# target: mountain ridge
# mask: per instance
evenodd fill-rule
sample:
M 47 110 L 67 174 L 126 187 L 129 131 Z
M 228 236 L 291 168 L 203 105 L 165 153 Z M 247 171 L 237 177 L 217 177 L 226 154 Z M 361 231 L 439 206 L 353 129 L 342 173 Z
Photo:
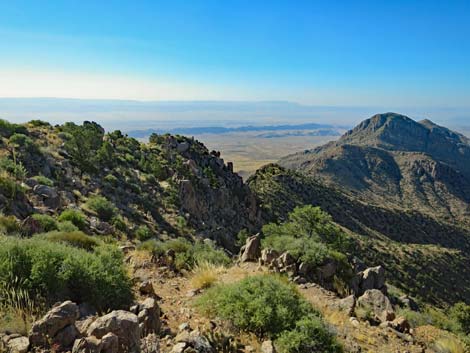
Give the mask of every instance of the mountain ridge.
M 336 185 L 359 197 L 377 204 L 390 203 L 399 208 L 418 208 L 429 214 L 437 214 L 441 219 L 468 222 L 470 198 L 470 140 L 464 136 L 426 120 L 417 122 L 405 116 L 394 113 L 387 113 L 374 115 L 343 135 L 339 140 L 313 149 L 285 157 L 280 160 L 280 165 L 292 169 L 298 170 L 322 180 L 329 185 Z

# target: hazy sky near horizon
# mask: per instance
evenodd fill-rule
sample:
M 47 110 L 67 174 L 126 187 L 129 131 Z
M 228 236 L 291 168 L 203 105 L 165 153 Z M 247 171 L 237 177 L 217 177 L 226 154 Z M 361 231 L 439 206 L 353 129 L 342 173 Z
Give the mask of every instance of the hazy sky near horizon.
M 156 100 L 287 100 L 305 104 L 340 105 L 459 107 L 470 106 L 470 1 L 399 0 L 393 1 L 259 1 L 255 0 L 137 1 L 74 1 L 33 1 L 0 1 L 0 97 L 57 97 Z

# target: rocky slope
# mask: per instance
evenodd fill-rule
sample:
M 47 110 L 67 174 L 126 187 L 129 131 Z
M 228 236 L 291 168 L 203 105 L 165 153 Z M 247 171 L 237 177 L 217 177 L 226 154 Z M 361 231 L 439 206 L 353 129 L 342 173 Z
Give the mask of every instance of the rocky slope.
M 301 171 L 334 186 L 339 187 L 364 200 L 379 205 L 385 204 L 401 209 L 420 211 L 443 220 L 468 223 L 470 212 L 470 140 L 464 136 L 426 120 L 418 122 L 399 114 L 387 113 L 373 116 L 342 136 L 339 140 L 317 148 L 283 158 L 280 162 L 282 166 Z
M 156 236 L 162 237 L 192 233 L 215 240 L 229 249 L 234 249 L 235 236 L 241 229 L 256 230 L 260 224 L 256 200 L 249 189 L 232 169 L 231 164 L 225 164 L 219 153 L 214 151 L 210 152 L 199 142 L 189 138 L 167 135 L 154 135 L 148 144 L 142 144 L 118 131 L 105 134 L 103 129 L 95 123 L 86 122 L 81 126 L 70 123 L 54 127 L 42 122 L 33 122 L 24 126 L 11 124 L 2 121 L 0 125 L 0 212 L 6 215 L 13 215 L 23 222 L 30 223 L 32 214 L 58 215 L 66 209 L 78 209 L 86 215 L 86 227 L 94 234 L 120 234 L 125 237 L 134 238 L 139 229 L 146 229 L 147 237 Z M 98 195 L 105 198 L 109 207 L 109 217 L 97 214 L 89 205 L 89 199 Z

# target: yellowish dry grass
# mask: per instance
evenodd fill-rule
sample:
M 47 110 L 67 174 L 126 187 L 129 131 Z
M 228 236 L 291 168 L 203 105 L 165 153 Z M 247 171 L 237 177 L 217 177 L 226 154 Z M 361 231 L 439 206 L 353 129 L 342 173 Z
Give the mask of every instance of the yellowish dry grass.
M 227 270 L 222 266 L 215 265 L 207 262 L 197 265 L 192 271 L 192 275 L 190 280 L 190 284 L 193 289 L 204 289 L 208 288 L 212 286 L 219 281 L 220 275 Z
M 456 338 L 448 337 L 438 339 L 435 344 L 435 349 L 437 353 L 465 353 L 465 349 L 462 343 Z

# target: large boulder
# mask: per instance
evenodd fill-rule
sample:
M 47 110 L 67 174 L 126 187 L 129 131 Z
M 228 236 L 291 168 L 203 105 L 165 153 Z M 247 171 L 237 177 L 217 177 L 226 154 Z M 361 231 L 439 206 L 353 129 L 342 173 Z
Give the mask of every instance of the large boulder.
M 116 310 L 95 320 L 90 326 L 87 331 L 87 336 L 94 336 L 99 339 L 110 333 L 114 334 L 118 337 L 119 343 L 119 353 L 140 353 L 140 334 L 139 321 L 137 315 L 133 314 L 133 313 L 121 310 Z
M 261 255 L 261 243 L 259 234 L 252 236 L 247 239 L 246 244 L 243 249 L 243 252 L 241 256 L 241 262 L 244 262 L 257 261 L 258 259 Z
M 372 289 L 366 291 L 362 296 L 357 299 L 357 308 L 361 308 L 372 315 L 374 320 L 380 322 L 392 321 L 395 317 L 394 309 L 388 297 L 383 294 L 380 290 L 376 289 Z
M 33 192 L 37 195 L 43 199 L 44 205 L 52 209 L 56 209 L 60 207 L 61 203 L 60 195 L 55 187 L 53 187 L 37 184 L 39 185 L 34 186 L 33 188 Z
M 385 269 L 381 266 L 374 267 L 368 268 L 356 274 L 352 281 L 351 285 L 352 289 L 357 296 L 364 294 L 367 290 L 376 289 L 380 290 L 386 294 L 385 277 Z
M 78 331 L 68 327 L 74 325 L 76 320 L 79 316 L 79 309 L 77 305 L 71 301 L 67 301 L 53 308 L 41 319 L 33 324 L 30 332 L 29 339 L 32 346 L 37 346 L 42 347 L 50 345 L 51 342 L 58 344 L 62 347 L 66 347 L 74 341 L 70 342 L 70 336 L 73 332 L 77 333 Z M 65 329 L 66 332 L 61 331 Z
M 261 259 L 261 264 L 267 266 L 271 266 L 279 256 L 279 254 L 277 251 L 267 248 L 269 249 L 263 249 L 261 252 L 261 256 L 260 261 Z

